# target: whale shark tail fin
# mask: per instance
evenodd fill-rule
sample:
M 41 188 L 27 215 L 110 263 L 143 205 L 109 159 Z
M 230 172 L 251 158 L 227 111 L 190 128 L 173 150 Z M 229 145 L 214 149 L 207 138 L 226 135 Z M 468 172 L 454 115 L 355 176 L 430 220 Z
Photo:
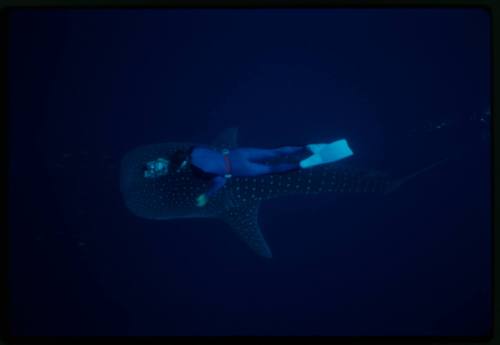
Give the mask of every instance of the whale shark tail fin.
M 394 180 L 389 186 L 384 193 L 386 195 L 390 194 L 403 185 L 409 181 L 427 172 L 448 161 L 451 157 L 446 157 L 436 162 L 417 171 L 401 178 Z

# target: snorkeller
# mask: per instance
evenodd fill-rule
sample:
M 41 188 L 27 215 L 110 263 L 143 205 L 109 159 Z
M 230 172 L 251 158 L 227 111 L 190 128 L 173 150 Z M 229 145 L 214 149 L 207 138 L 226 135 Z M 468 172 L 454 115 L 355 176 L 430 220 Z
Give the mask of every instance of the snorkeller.
M 170 167 L 175 173 L 190 167 L 197 176 L 211 180 L 209 190 L 196 198 L 196 206 L 201 207 L 205 206 L 211 197 L 224 186 L 226 180 L 234 176 L 256 176 L 269 174 L 284 173 L 301 169 L 308 169 L 316 166 L 335 162 L 350 156 L 353 154 L 344 138 L 327 144 L 311 144 L 304 146 L 288 146 L 271 149 L 249 148 L 239 148 L 218 150 L 210 147 L 201 145 L 193 146 L 187 150 L 175 152 L 169 159 L 161 158 L 147 162 L 144 171 L 144 178 L 158 178 L 168 174 Z M 297 154 L 305 154 L 307 157 L 297 162 L 268 162 L 274 160 Z

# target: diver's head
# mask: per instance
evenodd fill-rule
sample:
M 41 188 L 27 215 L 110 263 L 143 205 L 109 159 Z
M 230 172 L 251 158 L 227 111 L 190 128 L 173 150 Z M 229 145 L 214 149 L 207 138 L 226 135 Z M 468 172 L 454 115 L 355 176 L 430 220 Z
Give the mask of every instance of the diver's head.
M 163 158 L 159 158 L 155 160 L 147 162 L 144 171 L 144 177 L 147 178 L 154 178 L 168 174 L 170 162 L 167 160 Z
M 190 157 L 191 151 L 190 149 L 186 150 L 178 150 L 173 153 L 170 157 L 170 161 L 172 165 L 172 169 L 178 172 L 182 170 L 187 166 L 190 161 Z

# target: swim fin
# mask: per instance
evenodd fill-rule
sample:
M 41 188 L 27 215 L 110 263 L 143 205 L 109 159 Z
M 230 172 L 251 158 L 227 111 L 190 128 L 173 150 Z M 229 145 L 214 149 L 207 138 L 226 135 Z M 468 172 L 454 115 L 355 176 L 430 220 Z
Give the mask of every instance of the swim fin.
M 328 144 L 311 144 L 306 146 L 313 154 L 299 163 L 302 169 L 308 168 L 323 164 L 332 163 L 350 156 L 354 154 L 349 147 L 345 139 L 341 139 Z

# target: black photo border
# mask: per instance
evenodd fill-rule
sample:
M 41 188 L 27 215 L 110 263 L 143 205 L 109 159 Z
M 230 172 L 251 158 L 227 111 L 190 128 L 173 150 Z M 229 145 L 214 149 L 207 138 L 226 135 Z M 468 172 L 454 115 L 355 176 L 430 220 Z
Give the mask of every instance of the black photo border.
M 2 142 L 1 161 L 5 166 L 0 171 L 4 178 L 2 186 L 4 194 L 3 213 L 0 235 L 0 269 L 0 287 L 2 292 L 0 296 L 0 342 L 10 344 L 200 344 L 325 344 L 336 343 L 345 344 L 441 344 L 445 343 L 464 344 L 498 344 L 500 324 L 498 320 L 499 303 L 498 286 L 500 271 L 494 269 L 500 267 L 499 257 L 494 251 L 500 247 L 500 237 L 497 233 L 500 210 L 496 201 L 499 194 L 498 173 L 498 159 L 495 159 L 495 153 L 500 152 L 498 137 L 494 135 L 499 132 L 499 122 L 494 119 L 499 108 L 499 96 L 495 91 L 500 81 L 500 69 L 494 61 L 500 62 L 500 5 L 494 0 L 325 0 L 155 0 L 8 0 L 0 2 L 0 66 L 0 79 L 3 85 L 3 90 L 0 95 Z M 7 70 L 8 26 L 9 14 L 12 10 L 19 9 L 51 10 L 60 9 L 140 9 L 143 8 L 195 8 L 199 9 L 224 8 L 236 9 L 275 8 L 314 8 L 318 9 L 337 8 L 473 8 L 483 9 L 489 14 L 491 22 L 490 44 L 491 78 L 491 129 L 492 147 L 491 151 L 492 219 L 492 321 L 490 335 L 482 337 L 436 336 L 416 336 L 412 337 L 390 336 L 376 337 L 370 336 L 348 337 L 322 336 L 300 337 L 235 336 L 135 337 L 95 337 L 91 336 L 73 337 L 32 337 L 12 336 L 9 332 L 8 304 L 9 296 L 7 276 L 8 258 L 8 201 L 7 197 L 8 185 L 6 163 L 8 159 L 8 135 Z

